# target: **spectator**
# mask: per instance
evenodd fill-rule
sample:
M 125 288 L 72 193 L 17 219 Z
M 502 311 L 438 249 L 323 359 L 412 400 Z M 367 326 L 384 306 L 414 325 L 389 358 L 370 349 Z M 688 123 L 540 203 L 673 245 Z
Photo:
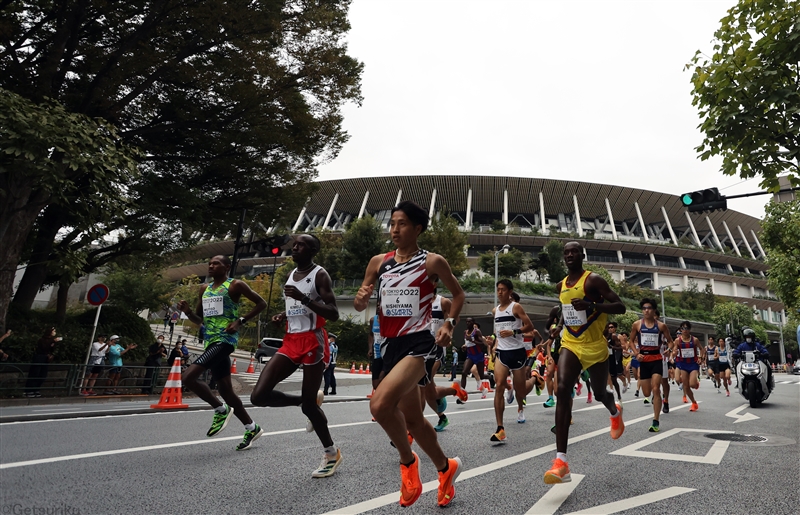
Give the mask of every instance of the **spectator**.
M 330 353 L 330 362 L 324 372 L 324 389 L 323 394 L 328 396 L 330 388 L 330 395 L 336 395 L 336 381 L 334 373 L 338 354 L 338 346 L 336 343 L 337 336 L 334 334 L 328 334 Z
M 183 361 L 183 364 L 188 364 L 189 352 L 187 345 L 187 341 L 188 340 L 184 339 L 182 340 L 181 349 Z
M 183 353 L 182 352 L 180 339 L 175 344 L 174 348 L 171 350 L 167 359 L 167 363 L 169 367 L 173 366 L 175 359 L 182 358 Z
M 459 363 L 458 353 L 455 348 L 454 346 L 452 350 L 453 352 L 453 359 L 452 364 L 450 381 L 455 381 L 457 372 L 457 368 Z
M 37 343 L 35 354 L 30 368 L 26 384 L 25 397 L 41 397 L 39 390 L 47 376 L 48 372 L 48 364 L 53 361 L 53 354 L 56 342 L 60 342 L 64 339 L 56 336 L 56 329 L 50 326 L 43 334 Z
M 160 367 L 162 358 L 167 357 L 167 353 L 163 344 L 164 336 L 159 335 L 156 342 L 149 347 L 149 354 L 145 361 L 145 367 L 151 367 L 147 376 L 148 381 L 146 385 L 142 390 L 143 394 L 153 394 L 153 386 Z
M 167 309 L 163 318 L 164 326 L 165 330 L 166 329 L 170 319 L 170 313 L 168 309 Z
M 106 355 L 109 346 L 111 342 L 106 342 L 106 335 L 99 335 L 97 341 L 92 343 L 92 347 L 90 357 L 87 365 L 89 374 L 84 379 L 82 387 L 79 394 L 83 396 L 94 396 L 98 394 L 93 390 L 97 377 L 102 373 Z
M 114 395 L 119 395 L 123 393 L 117 389 L 121 374 L 121 370 L 123 365 L 122 356 L 129 351 L 134 349 L 138 346 L 135 344 L 128 345 L 124 350 L 119 343 L 119 336 L 115 335 L 110 338 L 110 346 L 108 350 L 109 366 L 110 364 L 109 375 L 109 379 L 111 383 L 111 389 L 107 393 Z

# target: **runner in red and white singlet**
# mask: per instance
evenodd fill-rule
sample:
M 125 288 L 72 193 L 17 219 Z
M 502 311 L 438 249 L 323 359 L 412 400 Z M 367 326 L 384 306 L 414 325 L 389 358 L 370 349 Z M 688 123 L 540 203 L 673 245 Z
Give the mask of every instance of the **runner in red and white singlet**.
M 439 445 L 434 429 L 423 415 L 418 384 L 425 384 L 426 378 L 424 359 L 437 345 L 446 346 L 451 342 L 453 329 L 464 302 L 465 295 L 445 259 L 440 255 L 424 251 L 417 246 L 417 238 L 428 226 L 428 213 L 412 201 L 404 201 L 391 210 L 390 234 L 397 250 L 374 256 L 367 267 L 364 280 L 354 300 L 354 306 L 357 311 L 365 311 L 373 292 L 377 292 L 380 335 L 386 337 L 382 354 L 384 377 L 371 398 L 370 407 L 373 416 L 390 438 L 400 454 L 401 470 L 401 506 L 410 506 L 419 498 L 423 489 L 419 474 L 419 460 L 411 448 L 407 435 L 411 434 L 439 471 L 438 506 L 447 506 L 455 494 L 454 483 L 462 467 L 460 458 L 448 459 Z M 436 280 L 440 280 L 453 295 L 449 316 L 433 336 L 429 329 Z

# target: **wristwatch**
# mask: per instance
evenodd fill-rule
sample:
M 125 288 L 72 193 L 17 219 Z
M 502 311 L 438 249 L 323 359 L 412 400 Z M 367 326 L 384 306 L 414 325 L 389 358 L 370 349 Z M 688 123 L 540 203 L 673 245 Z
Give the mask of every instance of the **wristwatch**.
M 455 319 L 451 317 L 452 318 L 449 318 L 445 319 L 445 322 L 449 322 L 451 326 L 451 328 L 455 328 L 456 323 Z
M 310 297 L 309 297 L 306 295 L 302 297 L 302 298 L 300 301 L 301 304 L 307 306 L 311 301 Z
M 244 325 L 246 322 L 246 321 L 245 317 L 239 317 L 238 320 L 240 324 L 240 325 Z

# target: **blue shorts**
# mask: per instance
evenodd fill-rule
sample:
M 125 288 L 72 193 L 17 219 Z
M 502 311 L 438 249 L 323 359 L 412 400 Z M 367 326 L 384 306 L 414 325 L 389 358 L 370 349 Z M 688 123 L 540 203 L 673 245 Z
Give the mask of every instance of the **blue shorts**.
M 696 362 L 677 362 L 676 360 L 675 366 L 680 370 L 690 372 L 695 371 L 699 371 L 700 367 Z
M 640 363 L 639 362 L 636 358 L 632 358 L 631 363 L 631 367 L 634 368 L 638 368 L 640 367 Z
M 467 347 L 466 358 L 472 360 L 473 364 L 481 364 L 485 363 L 485 353 L 478 351 L 472 351 L 470 350 L 476 347 Z

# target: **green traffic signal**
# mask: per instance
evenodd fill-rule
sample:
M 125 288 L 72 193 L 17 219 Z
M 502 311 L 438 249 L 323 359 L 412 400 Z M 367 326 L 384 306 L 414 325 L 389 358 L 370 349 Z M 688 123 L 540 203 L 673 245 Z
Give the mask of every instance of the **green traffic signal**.
M 681 199 L 684 206 L 688 206 L 692 204 L 693 202 L 692 195 L 688 193 L 683 195 Z

